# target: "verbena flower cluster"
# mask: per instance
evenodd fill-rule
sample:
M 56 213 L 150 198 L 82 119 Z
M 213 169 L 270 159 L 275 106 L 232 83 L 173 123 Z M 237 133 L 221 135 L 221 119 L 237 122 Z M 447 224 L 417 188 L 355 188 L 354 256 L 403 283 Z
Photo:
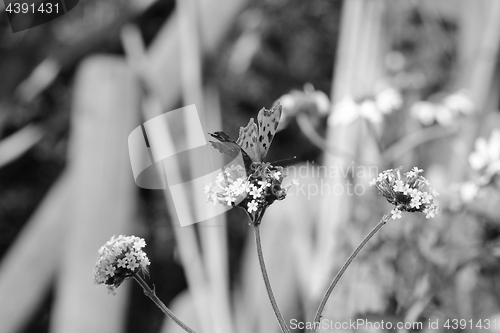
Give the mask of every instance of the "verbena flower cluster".
M 400 173 L 400 168 L 387 170 L 379 174 L 378 177 L 370 182 L 370 186 L 374 185 L 387 200 L 387 201 L 395 206 L 391 213 L 393 219 L 401 218 L 401 212 L 421 212 L 426 214 L 426 218 L 433 218 L 436 214 L 438 209 L 434 202 L 434 198 L 439 195 L 435 190 L 431 188 L 429 181 L 424 177 L 419 174 L 424 171 L 415 167 L 410 171 L 405 173 L 406 179 L 402 181 Z
M 124 280 L 140 272 L 144 274 L 148 274 L 147 267 L 150 263 L 146 254 L 142 249 L 146 244 L 144 239 L 134 236 L 125 236 L 121 235 L 117 237 L 113 236 L 98 252 L 99 256 L 94 271 L 94 282 L 97 284 L 106 284 L 109 293 L 115 295 L 115 289 L 120 286 Z
M 288 188 L 282 188 L 282 182 L 285 176 L 283 174 L 283 168 L 279 166 L 273 166 L 268 163 L 254 163 L 248 175 L 243 165 L 234 165 L 225 168 L 223 172 L 218 175 L 214 184 L 210 184 L 205 187 L 205 191 L 208 195 L 208 200 L 216 204 L 220 204 L 226 206 L 236 206 L 244 208 L 251 217 L 253 222 L 256 222 L 255 217 L 276 200 L 283 200 L 286 196 Z

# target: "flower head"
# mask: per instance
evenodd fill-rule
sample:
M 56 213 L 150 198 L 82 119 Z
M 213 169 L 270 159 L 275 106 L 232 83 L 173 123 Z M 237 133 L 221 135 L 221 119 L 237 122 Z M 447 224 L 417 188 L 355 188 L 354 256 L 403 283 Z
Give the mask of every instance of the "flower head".
M 283 174 L 283 168 L 279 166 L 273 166 L 269 163 L 254 163 L 247 174 L 244 167 L 239 165 L 234 165 L 225 168 L 223 172 L 217 176 L 215 183 L 208 185 L 205 192 L 208 194 L 208 200 L 216 204 L 220 204 L 226 206 L 240 207 L 245 209 L 249 215 L 253 223 L 260 223 L 259 218 L 263 211 L 276 200 L 283 200 L 286 196 L 287 191 L 291 185 L 287 187 L 282 187 L 282 182 L 285 176 Z
M 94 271 L 94 282 L 97 284 L 105 283 L 108 289 L 108 293 L 115 294 L 115 289 L 120 286 L 124 280 L 140 272 L 144 274 L 148 274 L 147 267 L 150 263 L 146 254 L 142 249 L 146 244 L 144 239 L 134 236 L 125 236 L 121 235 L 117 237 L 113 236 L 98 252 L 99 256 Z
M 406 179 L 401 179 L 400 168 L 387 170 L 379 174 L 377 178 L 371 181 L 369 185 L 374 185 L 387 200 L 396 207 L 391 213 L 393 218 L 401 218 L 401 211 L 412 212 L 422 212 L 426 214 L 426 218 L 430 218 L 434 217 L 438 209 L 434 202 L 434 198 L 439 194 L 430 187 L 429 181 L 419 174 L 424 171 L 415 167 L 410 171 L 404 174 Z
M 205 191 L 208 195 L 208 201 L 226 206 L 234 206 L 243 200 L 246 196 L 251 184 L 247 179 L 246 173 L 244 167 L 239 165 L 233 165 L 229 167 L 226 167 L 223 172 L 216 177 L 215 184 L 210 184 L 206 186 Z

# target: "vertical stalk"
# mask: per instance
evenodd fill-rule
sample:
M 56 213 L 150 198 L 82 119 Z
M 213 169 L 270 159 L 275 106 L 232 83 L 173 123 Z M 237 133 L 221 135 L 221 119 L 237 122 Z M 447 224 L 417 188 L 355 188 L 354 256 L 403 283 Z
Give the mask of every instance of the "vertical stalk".
M 373 236 L 385 225 L 392 215 L 391 213 L 382 218 L 382 219 L 363 240 L 353 252 L 349 257 L 335 277 L 325 293 L 317 311 L 314 320 L 313 328 L 310 332 L 314 333 L 316 332 L 325 306 L 329 298 L 335 287 L 347 269 L 362 249 Z
M 269 279 L 263 256 L 262 245 L 261 247 L 260 226 L 260 219 L 253 224 L 256 244 L 257 253 L 265 285 L 272 307 L 277 319 L 281 329 L 282 333 L 290 333 L 289 329 L 281 313 L 274 296 Z

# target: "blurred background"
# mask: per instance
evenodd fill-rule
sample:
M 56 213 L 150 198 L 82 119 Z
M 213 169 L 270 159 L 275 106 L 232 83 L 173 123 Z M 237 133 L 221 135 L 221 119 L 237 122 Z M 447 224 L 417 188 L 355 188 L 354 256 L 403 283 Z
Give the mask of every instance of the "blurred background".
M 402 219 L 390 221 L 363 250 L 333 293 L 322 317 L 338 323 L 359 319 L 393 323 L 392 330 L 362 326 L 355 330 L 331 327 L 320 332 L 500 332 L 500 149 L 499 76 L 500 0 L 256 0 L 128 0 L 82 0 L 70 12 L 44 25 L 13 33 L 3 6 L 0 21 L 0 332 L 106 332 L 182 332 L 129 280 L 111 297 L 102 286 L 93 285 L 93 270 L 99 248 L 113 235 L 132 234 L 145 238 L 151 263 L 149 281 L 169 308 L 198 333 L 279 333 L 260 273 L 251 229 L 244 211 L 235 209 L 210 221 L 180 228 L 169 191 L 145 190 L 135 185 L 126 142 L 131 131 L 153 117 L 189 104 L 196 104 L 205 132 L 223 130 L 233 137 L 263 107 L 269 108 L 279 99 L 284 109 L 280 127 L 266 159 L 288 168 L 289 179 L 298 178 L 299 185 L 291 189 L 288 197 L 268 209 L 261 228 L 264 254 L 274 292 L 287 322 L 311 322 L 323 294 L 339 268 L 362 239 L 392 207 L 367 184 L 379 171 L 402 166 L 405 172 L 417 165 L 439 193 L 439 215 L 427 220 L 423 214 L 403 213 Z M 171 126 L 168 144 L 189 143 L 191 122 L 180 120 Z M 188 180 L 200 169 L 191 159 L 173 158 L 167 162 Z M 194 214 L 202 207 L 187 194 L 185 200 Z M 396 329 L 396 323 L 422 323 L 412 327 Z M 292 332 L 306 331 L 292 326 Z

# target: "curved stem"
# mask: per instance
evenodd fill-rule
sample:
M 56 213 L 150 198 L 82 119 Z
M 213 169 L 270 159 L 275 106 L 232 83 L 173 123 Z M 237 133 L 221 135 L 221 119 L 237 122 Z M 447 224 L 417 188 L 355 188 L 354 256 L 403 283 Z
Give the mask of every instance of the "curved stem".
M 259 223 L 255 223 L 254 226 L 256 246 L 259 261 L 266 289 L 273 309 L 281 329 L 282 333 L 290 333 L 289 329 L 280 311 L 276 301 L 272 290 L 264 261 L 262 249 L 260 236 Z
M 298 114 L 296 120 L 299 128 L 309 141 L 318 148 L 329 154 L 333 156 L 339 156 L 347 160 L 351 160 L 358 164 L 367 164 L 369 165 L 374 164 L 373 162 L 364 160 L 360 160 L 352 154 L 345 151 L 335 146 L 330 145 L 317 131 L 309 118 L 306 114 Z
M 391 213 L 382 218 L 382 219 L 373 229 L 363 240 L 353 252 L 349 257 L 335 277 L 325 293 L 317 311 L 314 320 L 313 328 L 310 332 L 314 333 L 316 332 L 325 306 L 332 292 L 339 281 L 349 266 L 356 257 L 361 250 L 374 235 L 385 225 L 392 215 Z
M 395 160 L 400 157 L 407 152 L 427 142 L 443 138 L 454 135 L 459 132 L 459 128 L 458 124 L 448 128 L 444 128 L 441 126 L 436 125 L 431 127 L 425 128 L 409 134 L 402 138 L 398 141 L 393 144 L 383 151 L 382 157 L 386 162 L 390 162 Z
M 182 322 L 179 318 L 175 316 L 173 312 L 168 309 L 165 305 L 156 295 L 154 289 L 151 289 L 143 279 L 137 274 L 133 275 L 133 276 L 136 281 L 140 284 L 144 291 L 144 294 L 150 298 L 162 311 L 166 315 L 170 318 L 185 331 L 189 333 L 197 333 Z

